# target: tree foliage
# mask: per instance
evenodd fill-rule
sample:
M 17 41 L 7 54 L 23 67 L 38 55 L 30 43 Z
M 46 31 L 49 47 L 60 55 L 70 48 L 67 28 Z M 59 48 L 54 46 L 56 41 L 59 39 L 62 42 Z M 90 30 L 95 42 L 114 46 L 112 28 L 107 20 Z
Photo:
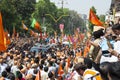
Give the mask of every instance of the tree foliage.
M 65 27 L 65 28 L 64 32 L 69 34 L 70 33 L 74 31 L 71 29 L 74 29 L 78 27 L 84 28 L 82 27 L 85 26 L 84 22 L 77 12 L 69 10 L 70 9 L 65 8 L 61 9 L 63 8 L 57 8 L 57 6 L 53 3 L 49 1 L 51 0 L 38 0 L 40 1 L 36 3 L 36 0 L 0 0 L 0 10 L 2 14 L 4 27 L 12 34 L 13 30 L 13 27 L 15 27 L 18 33 L 19 32 L 24 32 L 26 31 L 22 30 L 21 25 L 22 27 L 21 23 L 23 20 L 25 24 L 29 29 L 31 24 L 33 18 L 34 18 L 40 23 L 41 27 L 45 27 L 44 26 L 47 28 L 47 32 L 51 33 L 51 34 L 55 31 L 60 32 L 59 28 L 59 24 L 64 23 Z M 46 14 L 50 14 L 51 15 L 46 15 Z M 63 16 L 63 15 L 67 15 L 68 16 Z M 55 21 L 56 20 L 58 21 Z
M 99 17 L 100 21 L 105 22 L 105 15 L 100 15 Z
M 4 27 L 8 30 L 9 30 L 10 33 L 12 33 L 13 26 L 14 27 L 15 27 L 17 31 L 22 31 L 20 30 L 21 28 L 21 23 L 23 19 L 25 23 L 26 21 L 27 23 L 25 24 L 29 26 L 28 23 L 29 25 L 31 15 L 34 10 L 35 6 L 34 8 L 35 2 L 35 0 L 1 0 L 0 5 L 1 8 L 0 9 L 1 12 L 3 17 Z

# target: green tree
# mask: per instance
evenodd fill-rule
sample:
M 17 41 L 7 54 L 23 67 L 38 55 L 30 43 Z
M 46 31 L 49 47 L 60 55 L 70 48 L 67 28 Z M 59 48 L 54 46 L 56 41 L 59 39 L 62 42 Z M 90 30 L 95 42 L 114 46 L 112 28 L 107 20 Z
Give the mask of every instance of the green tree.
M 17 12 L 17 13 L 20 17 L 19 22 L 20 20 L 20 25 L 23 19 L 24 23 L 28 26 L 26 27 L 30 27 L 31 22 L 30 17 L 31 19 L 31 15 L 35 9 L 36 0 L 14 0 L 14 6 Z
M 8 31 L 12 34 L 13 27 L 16 27 L 17 31 L 20 31 L 21 27 L 21 23 L 23 19 L 27 24 L 25 25 L 30 26 L 28 25 L 30 21 L 31 20 L 29 20 L 31 16 L 31 14 L 34 10 L 34 8 L 35 0 L 1 0 L 0 3 L 0 10 L 2 13 L 3 17 L 3 21 L 4 27 L 8 30 L 10 30 Z
M 80 28 L 82 31 L 85 26 L 85 22 L 84 21 L 77 12 L 70 10 L 68 12 L 69 16 L 70 17 L 66 18 L 65 22 L 66 24 L 65 28 L 65 32 L 70 34 L 73 33 L 74 33 L 74 29 L 79 28 Z
M 11 34 L 12 32 L 13 27 L 14 27 L 18 24 L 15 22 L 18 22 L 19 16 L 16 14 L 17 12 L 13 4 L 13 0 L 1 0 L 0 3 L 0 10 L 2 14 L 3 22 L 4 28 L 7 29 Z
M 99 17 L 100 21 L 105 22 L 105 15 L 100 15 Z
M 61 31 L 59 29 L 59 24 L 64 23 L 65 27 L 65 31 L 66 33 L 70 33 L 71 29 L 70 28 L 75 28 L 81 26 L 85 25 L 84 24 L 84 22 L 77 13 L 78 12 L 72 11 L 68 10 L 70 9 L 65 8 L 61 9 L 63 8 L 57 8 L 57 6 L 53 3 L 49 1 L 51 0 L 39 0 L 38 4 L 37 2 L 36 4 L 36 0 L 0 0 L 0 8 L 1 6 L 0 11 L 2 12 L 3 20 L 4 27 L 12 34 L 13 28 L 14 26 L 17 30 L 17 31 L 21 32 L 25 32 L 26 31 L 22 30 L 21 25 L 22 27 L 21 23 L 23 19 L 23 22 L 24 20 L 25 26 L 26 24 L 29 29 L 33 18 L 35 18 L 41 25 L 41 27 L 45 26 L 47 27 L 47 31 L 52 34 L 55 31 L 59 31 L 57 32 Z M 61 17 L 63 15 L 68 15 L 70 16 L 65 16 Z M 45 14 L 50 14 L 49 16 Z M 68 30 L 70 29 L 70 31 Z M 56 21 L 57 20 L 59 21 Z

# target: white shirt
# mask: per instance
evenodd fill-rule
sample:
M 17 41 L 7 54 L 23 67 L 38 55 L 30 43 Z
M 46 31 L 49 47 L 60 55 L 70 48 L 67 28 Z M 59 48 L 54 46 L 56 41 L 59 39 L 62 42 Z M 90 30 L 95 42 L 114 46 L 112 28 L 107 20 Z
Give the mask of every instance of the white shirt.
M 2 72 L 5 71 L 5 70 L 7 66 L 7 64 L 3 63 L 4 64 L 0 64 L 0 76 Z
M 72 78 L 72 80 L 80 80 L 80 75 L 75 71 L 72 73 L 74 74 Z
M 52 66 L 50 66 L 48 72 L 49 74 L 50 71 L 54 71 L 55 73 L 56 68 Z
M 94 78 L 91 79 L 90 77 L 94 76 L 90 74 L 86 74 L 88 75 L 85 75 L 83 80 L 97 80 Z
M 27 74 L 34 74 L 34 69 L 32 68 L 28 70 Z
M 47 80 L 48 76 L 48 73 L 44 71 L 42 71 L 41 74 L 41 80 Z
M 11 72 L 15 74 L 13 75 L 16 75 L 16 71 L 19 71 L 18 67 L 15 65 L 11 67 Z
M 120 41 L 116 41 L 114 44 L 114 50 L 119 53 L 120 53 Z

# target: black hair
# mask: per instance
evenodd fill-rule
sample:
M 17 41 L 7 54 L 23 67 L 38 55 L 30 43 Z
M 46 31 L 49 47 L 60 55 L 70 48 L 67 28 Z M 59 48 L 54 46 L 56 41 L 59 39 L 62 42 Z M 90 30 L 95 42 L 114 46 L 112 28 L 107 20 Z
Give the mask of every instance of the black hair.
M 43 69 L 43 65 L 41 63 L 39 66 L 40 69 Z
M 12 72 L 12 74 L 9 74 L 7 78 L 11 80 L 15 80 L 15 76 Z
M 16 71 L 16 74 L 18 79 L 22 79 L 22 75 L 20 71 Z
M 53 73 L 51 71 L 48 73 L 48 77 L 51 78 L 53 77 Z
M 22 67 L 24 66 L 20 65 L 18 67 L 20 70 L 24 68 Z
M 92 68 L 93 61 L 88 58 L 84 58 L 84 64 L 88 67 L 86 68 L 90 68 L 88 69 Z
M 52 66 L 53 64 L 53 62 L 51 61 L 49 61 L 49 65 Z
M 7 72 L 5 71 L 3 71 L 2 74 L 3 77 L 7 77 Z
M 10 55 L 10 59 L 13 59 L 13 55 Z
M 108 74 L 108 65 L 109 67 L 111 63 L 109 62 L 104 62 L 100 64 L 100 68 L 101 72 L 100 70 L 101 76 L 103 79 L 104 80 L 109 80 L 107 76 Z
M 118 24 L 113 25 L 112 28 L 113 32 L 115 30 L 120 30 L 120 24 L 116 23 Z
M 36 70 L 35 68 L 33 71 L 34 74 L 37 74 L 38 72 L 37 68 Z
M 104 29 L 99 29 L 101 30 L 98 30 L 94 32 L 93 31 L 93 35 L 95 39 L 99 38 L 104 35 Z
M 81 70 L 85 71 L 87 68 L 88 67 L 84 64 L 80 62 L 81 63 L 77 63 L 74 67 L 74 68 L 78 73 L 80 69 Z
M 39 63 L 39 57 L 36 57 L 34 60 L 35 63 Z
M 73 66 L 73 62 L 70 63 L 70 68 L 74 67 Z
M 112 62 L 110 66 L 108 66 L 109 77 L 110 75 L 111 79 L 112 80 L 120 80 L 120 62 L 113 62 L 113 64 Z
M 47 72 L 48 71 L 48 67 L 44 67 L 44 71 Z
M 6 70 L 9 74 L 11 72 L 11 68 L 12 67 L 8 66 L 7 65 Z
M 45 62 L 45 60 L 41 60 L 41 64 L 44 64 Z

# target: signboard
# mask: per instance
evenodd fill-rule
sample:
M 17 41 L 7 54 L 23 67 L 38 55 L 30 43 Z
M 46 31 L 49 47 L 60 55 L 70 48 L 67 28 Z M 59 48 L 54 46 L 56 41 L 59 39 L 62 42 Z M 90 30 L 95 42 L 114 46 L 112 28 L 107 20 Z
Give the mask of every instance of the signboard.
M 62 32 L 63 32 L 64 26 L 64 24 L 60 24 L 59 27 L 61 31 Z

